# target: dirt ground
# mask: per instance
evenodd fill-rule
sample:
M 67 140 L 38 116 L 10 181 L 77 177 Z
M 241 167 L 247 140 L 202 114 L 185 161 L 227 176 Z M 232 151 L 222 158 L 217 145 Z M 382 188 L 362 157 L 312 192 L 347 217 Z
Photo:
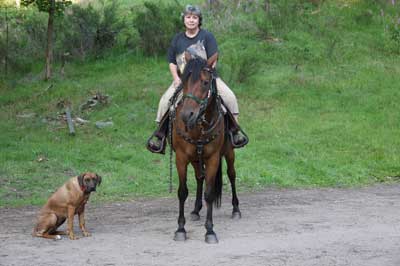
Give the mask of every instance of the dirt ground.
M 35 207 L 15 208 L 0 208 L 0 265 L 157 265 L 164 266 L 173 265 L 192 266 L 196 265 L 241 266 L 246 265 L 279 266 L 329 266 L 333 265 L 354 266 L 400 266 L 400 184 L 382 185 L 358 189 L 322 189 L 290 190 L 268 189 L 262 192 L 249 194 L 239 194 L 242 219 L 235 221 L 230 218 L 231 210 L 230 197 L 225 193 L 221 208 L 214 211 L 214 227 L 219 239 L 219 244 L 205 244 L 204 239 L 204 222 L 205 208 L 201 211 L 202 216 L 200 221 L 190 221 L 188 214 L 186 228 L 188 235 L 188 240 L 184 242 L 175 242 L 172 237 L 177 226 L 178 200 L 174 198 L 146 200 L 98 205 L 89 202 L 87 206 L 87 226 L 93 236 L 72 241 L 66 238 L 57 241 L 31 237 L 32 223 L 39 208 Z M 191 210 L 194 203 L 191 197 L 186 204 L 187 215 Z M 81 235 L 75 219 L 75 233 Z

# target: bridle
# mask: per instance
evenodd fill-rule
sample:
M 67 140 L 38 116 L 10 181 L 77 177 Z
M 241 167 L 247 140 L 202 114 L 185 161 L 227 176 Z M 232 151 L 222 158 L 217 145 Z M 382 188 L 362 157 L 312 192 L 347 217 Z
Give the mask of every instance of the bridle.
M 183 102 L 186 99 L 190 99 L 197 103 L 200 107 L 199 113 L 197 119 L 197 124 L 201 123 L 202 122 L 206 122 L 204 117 L 206 110 L 208 106 L 209 100 L 213 96 L 217 98 L 217 101 L 221 101 L 220 100 L 217 92 L 216 83 L 216 74 L 215 69 L 214 69 L 207 67 L 203 67 L 201 71 L 205 71 L 209 73 L 210 73 L 210 79 L 206 82 L 208 82 L 208 92 L 206 97 L 204 98 L 200 98 L 190 93 L 183 94 L 182 99 Z M 220 107 L 220 103 L 218 102 L 217 105 L 219 109 Z

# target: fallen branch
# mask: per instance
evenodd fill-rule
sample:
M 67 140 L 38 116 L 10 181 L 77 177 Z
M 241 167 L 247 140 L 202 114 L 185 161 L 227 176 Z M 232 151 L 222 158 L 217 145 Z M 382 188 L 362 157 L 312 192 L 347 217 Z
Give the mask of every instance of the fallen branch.
M 73 122 L 71 116 L 71 111 L 69 106 L 67 106 L 66 109 L 66 116 L 69 129 L 69 134 L 73 136 L 75 135 L 75 132 Z

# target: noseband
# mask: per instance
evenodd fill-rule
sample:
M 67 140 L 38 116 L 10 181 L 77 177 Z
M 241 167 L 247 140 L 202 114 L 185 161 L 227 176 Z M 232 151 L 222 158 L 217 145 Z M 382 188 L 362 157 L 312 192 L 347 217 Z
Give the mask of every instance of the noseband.
M 197 119 L 197 123 L 198 122 L 202 121 L 202 117 L 205 113 L 206 109 L 208 105 L 208 102 L 211 96 L 215 96 L 217 94 L 215 81 L 216 77 L 215 74 L 215 70 L 208 67 L 205 67 L 201 69 L 211 74 L 211 76 L 210 80 L 208 80 L 209 85 L 208 86 L 208 93 L 206 97 L 202 99 L 196 96 L 191 93 L 183 94 L 182 98 L 184 101 L 187 97 L 188 98 L 196 102 L 200 107 L 199 114 Z

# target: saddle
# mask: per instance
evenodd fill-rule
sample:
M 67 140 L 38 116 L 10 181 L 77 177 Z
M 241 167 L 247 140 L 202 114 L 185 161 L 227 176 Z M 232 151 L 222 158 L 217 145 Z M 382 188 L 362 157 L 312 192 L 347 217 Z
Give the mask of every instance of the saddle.
M 169 123 L 169 110 L 163 117 L 160 121 L 159 126 L 153 133 L 147 141 L 147 145 L 146 146 L 149 151 L 155 153 L 165 154 L 166 140 L 168 135 Z M 247 135 L 241 128 L 236 121 L 232 113 L 225 106 L 226 112 L 224 116 L 225 126 L 225 131 L 231 143 L 234 148 L 240 148 L 244 146 L 248 143 L 249 139 Z M 153 140 L 156 139 L 156 141 Z

